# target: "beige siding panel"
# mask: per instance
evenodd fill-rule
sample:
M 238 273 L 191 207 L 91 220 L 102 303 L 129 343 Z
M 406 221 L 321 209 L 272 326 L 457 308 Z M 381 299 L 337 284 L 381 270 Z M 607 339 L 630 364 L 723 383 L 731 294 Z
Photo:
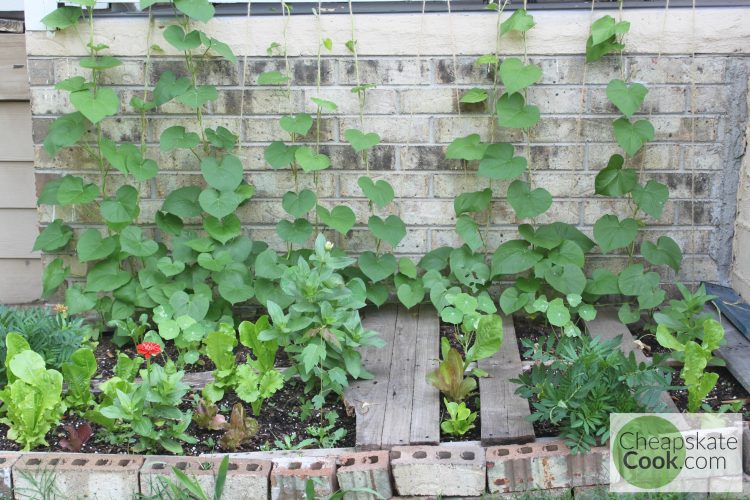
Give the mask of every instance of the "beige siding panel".
M 22 259 L 39 257 L 38 253 L 32 253 L 33 244 L 38 234 L 38 224 L 37 211 L 34 209 L 4 209 L 0 211 L 0 259 L 5 258 Z
M 25 35 L 21 34 L 0 34 L 0 100 L 29 100 L 29 82 L 26 63 Z
M 41 297 L 42 281 L 42 265 L 40 259 L 0 259 L 0 303 L 5 304 L 16 304 L 32 302 L 37 300 Z
M 0 209 L 9 208 L 35 208 L 35 198 L 36 200 L 34 171 L 32 162 L 0 162 Z
M 0 102 L 0 144 L 0 161 L 33 161 L 33 151 L 30 104 L 27 102 Z

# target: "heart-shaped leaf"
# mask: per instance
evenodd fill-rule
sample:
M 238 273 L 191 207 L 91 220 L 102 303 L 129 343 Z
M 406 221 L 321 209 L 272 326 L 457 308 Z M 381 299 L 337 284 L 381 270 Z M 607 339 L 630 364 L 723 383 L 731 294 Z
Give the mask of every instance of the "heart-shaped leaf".
M 615 154 L 610 159 L 607 166 L 598 173 L 595 179 L 595 192 L 600 195 L 616 197 L 620 197 L 632 191 L 638 184 L 638 172 L 630 168 L 623 168 L 624 158 L 620 155 Z
M 85 117 L 80 112 L 74 112 L 56 118 L 49 126 L 47 135 L 43 143 L 45 151 L 51 156 L 55 156 L 56 152 L 62 147 L 70 146 L 76 143 L 87 131 L 89 124 Z
M 499 246 L 494 253 L 492 258 L 491 269 L 492 276 L 507 275 L 513 275 L 527 270 L 531 268 L 542 259 L 542 255 L 531 248 L 528 242 L 521 240 L 512 240 L 504 243 Z
M 380 142 L 380 136 L 375 133 L 363 133 L 359 130 L 355 129 L 347 129 L 344 134 L 346 139 L 351 145 L 354 150 L 358 152 L 373 148 L 375 146 Z
M 168 277 L 176 276 L 182 272 L 185 268 L 185 263 L 181 261 L 177 260 L 173 261 L 170 257 L 165 257 L 160 258 L 157 262 L 157 267 L 161 273 Z
M 233 273 L 228 271 L 222 274 L 218 282 L 219 293 L 224 299 L 233 304 L 244 302 L 252 298 L 255 292 L 252 286 L 246 282 L 245 277 L 238 273 Z
M 221 220 L 235 211 L 244 200 L 242 196 L 233 191 L 218 191 L 212 188 L 207 188 L 201 192 L 198 198 L 199 203 L 202 209 L 209 214 Z
M 171 192 L 167 196 L 161 210 L 185 219 L 198 216 L 201 212 L 201 207 L 198 201 L 201 190 L 199 186 L 187 186 Z
M 478 88 L 473 88 L 461 95 L 460 102 L 462 103 L 473 104 L 483 102 L 488 99 L 488 95 L 486 90 Z
M 658 238 L 656 245 L 649 241 L 644 241 L 641 245 L 641 252 L 645 259 L 652 264 L 657 265 L 669 265 L 675 272 L 679 272 L 682 260 L 682 253 L 678 244 L 672 239 L 666 236 L 662 236 Z
M 456 216 L 460 216 L 466 213 L 476 213 L 487 209 L 490 205 L 492 194 L 492 190 L 486 187 L 483 191 L 462 193 L 455 198 L 454 203 L 454 209 Z
M 315 97 L 312 97 L 311 100 L 317 107 L 330 111 L 335 111 L 338 109 L 338 105 L 331 101 Z
M 207 253 L 202 253 L 198 255 L 197 262 L 203 268 L 213 272 L 222 272 L 228 265 L 232 264 L 233 260 L 231 254 L 227 251 L 219 251 L 214 255 Z
M 115 194 L 115 198 L 109 198 L 103 201 L 100 206 L 100 210 L 103 217 L 111 227 L 116 228 L 120 226 L 129 224 L 137 218 L 140 213 L 138 190 L 128 184 L 119 188 Z
M 295 153 L 297 149 L 297 146 L 289 146 L 280 141 L 274 141 L 264 150 L 264 158 L 272 168 L 277 169 L 289 166 L 295 159 Z
M 593 231 L 594 238 L 604 254 L 616 249 L 625 247 L 634 241 L 637 235 L 638 225 L 634 219 L 628 218 L 621 221 L 614 215 L 604 215 L 595 223 Z
M 323 170 L 329 168 L 331 165 L 330 159 L 326 155 L 317 153 L 310 147 L 298 147 L 294 153 L 295 159 L 302 169 L 306 172 L 310 172 Z
M 153 98 L 155 106 L 160 106 L 165 103 L 186 92 L 191 87 L 192 83 L 189 78 L 185 77 L 178 78 L 170 71 L 166 71 L 161 74 L 157 83 L 153 91 Z
M 592 274 L 592 278 L 588 280 L 585 290 L 585 293 L 597 295 L 606 295 L 619 293 L 619 289 L 616 275 L 607 269 L 600 268 L 594 270 Z
M 416 280 L 411 280 L 408 282 L 400 284 L 397 289 L 397 296 L 401 303 L 408 309 L 410 309 L 424 300 L 425 290 L 421 280 Z
M 87 277 L 86 292 L 111 292 L 127 284 L 132 278 L 130 273 L 121 269 L 117 260 L 107 260 L 99 263 L 89 270 Z
M 144 239 L 141 228 L 136 226 L 129 226 L 120 232 L 120 246 L 123 251 L 133 256 L 143 258 L 154 254 L 158 249 L 158 245 L 155 240 Z
M 524 98 L 521 94 L 517 93 L 511 94 L 505 93 L 496 101 L 496 108 L 498 123 L 501 127 L 512 128 L 531 128 L 539 121 L 540 115 L 538 107 L 531 105 L 526 105 Z
M 550 286 L 559 292 L 567 295 L 572 294 L 581 295 L 586 285 L 586 278 L 580 267 L 572 264 L 565 264 L 563 265 L 554 265 L 545 271 L 544 278 Z
M 591 30 L 591 37 L 594 45 L 600 44 L 617 35 L 626 33 L 629 31 L 630 23 L 626 21 L 617 22 L 611 15 L 605 15 L 592 23 Z
M 178 291 L 171 295 L 169 302 L 173 309 L 175 319 L 184 316 L 188 316 L 192 318 L 196 321 L 202 321 L 208 312 L 210 305 L 210 299 L 206 295 L 195 293 L 191 295 L 183 291 Z
M 269 72 L 264 72 L 259 75 L 257 81 L 258 85 L 284 85 L 291 79 L 285 75 L 278 71 L 267 71 Z
M 381 283 L 372 283 L 367 286 L 367 300 L 373 304 L 378 307 L 385 303 L 389 296 L 389 289 L 385 284 Z
M 306 113 L 300 113 L 282 117 L 279 122 L 282 129 L 293 135 L 304 136 L 309 132 L 313 124 L 312 117 Z
M 81 7 L 65 6 L 56 9 L 41 19 L 42 24 L 48 28 L 53 30 L 58 29 L 64 29 L 76 24 L 83 14 Z
M 469 161 L 482 159 L 484 155 L 487 144 L 482 144 L 479 134 L 472 134 L 465 137 L 454 139 L 448 147 L 446 151 L 446 159 L 457 159 Z
M 506 58 L 499 67 L 499 73 L 506 90 L 507 94 L 513 94 L 536 83 L 541 78 L 542 74 L 540 67 L 534 64 L 525 65 L 519 58 Z
M 546 212 L 552 204 L 552 196 L 548 191 L 542 188 L 536 188 L 532 190 L 527 182 L 519 180 L 512 182 L 508 189 L 507 194 L 508 201 L 516 213 L 519 218 L 533 218 Z
M 394 274 L 397 269 L 397 261 L 395 257 L 389 253 L 379 256 L 369 251 L 365 251 L 358 257 L 358 265 L 361 271 L 373 282 L 378 282 Z
M 667 186 L 654 180 L 650 180 L 643 186 L 637 185 L 632 193 L 632 197 L 639 209 L 652 217 L 657 218 L 661 217 L 665 205 L 669 196 L 669 191 Z
M 641 264 L 632 264 L 622 270 L 618 278 L 618 285 L 621 293 L 630 296 L 637 296 L 648 292 L 648 291 L 659 287 L 660 278 L 659 274 L 652 272 L 644 273 L 644 266 Z
M 533 16 L 529 15 L 525 9 L 516 9 L 510 17 L 501 24 L 501 35 L 511 31 L 515 31 L 520 33 L 524 33 L 532 28 L 535 24 Z
M 87 57 L 83 58 L 79 61 L 79 65 L 83 68 L 101 71 L 113 68 L 122 65 L 122 61 L 112 56 L 96 56 L 94 57 Z
M 504 290 L 499 299 L 499 304 L 504 314 L 509 315 L 519 310 L 529 302 L 529 294 L 520 292 L 516 287 L 509 287 Z
M 646 142 L 653 140 L 655 133 L 653 126 L 648 120 L 643 119 L 632 123 L 626 118 L 619 118 L 613 122 L 613 129 L 615 138 L 618 143 L 628 155 L 633 156 L 637 153 Z
M 210 215 L 205 217 L 203 221 L 204 228 L 211 237 L 223 244 L 225 244 L 229 241 L 237 236 L 241 233 L 241 220 L 234 214 L 229 214 L 221 220 Z
M 648 92 L 646 87 L 638 83 L 634 83 L 629 86 L 623 81 L 618 79 L 613 79 L 607 86 L 606 92 L 608 99 L 629 119 L 641 106 Z
M 396 247 L 403 239 L 406 235 L 406 227 L 402 220 L 397 216 L 393 215 L 389 215 L 385 220 L 377 216 L 373 215 L 368 219 L 368 227 L 374 236 L 378 239 L 388 242 L 392 247 Z
M 185 92 L 175 97 L 177 101 L 193 109 L 199 108 L 203 106 L 208 102 L 218 99 L 218 92 L 216 87 L 208 85 L 199 85 L 201 86 L 191 87 Z
M 313 227 L 306 219 L 298 218 L 292 222 L 288 220 L 282 220 L 277 224 L 276 229 L 277 233 L 283 241 L 294 244 L 302 245 L 311 237 L 313 231 Z
M 456 221 L 456 231 L 466 245 L 473 251 L 477 251 L 484 243 L 480 232 L 478 223 L 474 219 L 467 215 L 460 215 Z
M 356 218 L 355 214 L 351 208 L 345 205 L 340 205 L 335 207 L 329 212 L 325 207 L 318 205 L 316 211 L 318 217 L 322 223 L 340 233 L 345 235 L 354 225 L 356 221 Z
M 179 51 L 189 51 L 196 48 L 201 45 L 201 43 L 199 31 L 193 30 L 186 34 L 184 30 L 178 25 L 174 24 L 169 26 L 164 30 L 163 35 L 164 39 Z
M 94 260 L 101 260 L 111 255 L 117 249 L 117 243 L 115 238 L 111 237 L 102 238 L 101 233 L 96 229 L 87 229 L 79 238 L 76 247 L 78 258 L 81 262 L 86 262 Z
M 378 207 L 382 208 L 389 204 L 394 198 L 395 194 L 393 188 L 387 181 L 383 180 L 373 181 L 370 177 L 362 176 L 358 180 L 358 184 L 367 198 Z
M 70 94 L 70 100 L 75 109 L 85 116 L 88 120 L 95 124 L 107 117 L 117 114 L 119 107 L 119 100 L 117 95 L 114 90 L 106 87 L 102 87 L 95 92 L 91 89 L 81 90 Z
M 179 11 L 193 19 L 203 22 L 207 22 L 214 16 L 215 10 L 212 4 L 207 0 L 174 0 L 174 5 Z
M 510 144 L 502 143 L 500 144 L 492 144 L 487 147 L 483 157 L 480 162 L 477 174 L 480 176 L 495 180 L 509 180 L 517 177 L 523 173 L 527 168 L 527 159 L 522 156 L 514 156 L 514 147 Z
M 181 126 L 172 126 L 163 131 L 159 139 L 160 144 L 160 149 L 165 152 L 180 148 L 189 149 L 196 147 L 200 142 L 200 137 L 195 132 L 186 132 L 185 128 Z
M 220 162 L 215 158 L 210 156 L 202 159 L 201 164 L 201 172 L 208 185 L 220 191 L 233 191 L 241 184 L 243 177 L 243 167 L 241 161 L 237 156 L 230 154 L 226 154 L 222 157 Z
M 315 193 L 308 189 L 304 189 L 298 194 L 291 191 L 285 193 L 282 199 L 282 206 L 286 212 L 296 218 L 305 216 L 315 205 L 317 201 Z
M 73 236 L 73 232 L 71 228 L 63 223 L 62 219 L 56 219 L 51 223 L 40 233 L 35 242 L 32 251 L 38 251 L 51 252 L 57 250 L 66 246 Z
M 562 327 L 566 325 L 570 322 L 571 318 L 570 312 L 564 304 L 563 299 L 557 298 L 549 302 L 545 315 L 552 326 Z

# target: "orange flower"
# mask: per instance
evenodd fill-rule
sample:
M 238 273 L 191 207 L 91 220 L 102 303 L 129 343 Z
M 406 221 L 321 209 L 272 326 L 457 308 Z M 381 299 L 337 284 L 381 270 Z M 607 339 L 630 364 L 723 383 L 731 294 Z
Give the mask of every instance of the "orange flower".
M 63 304 L 55 304 L 53 307 L 54 312 L 58 314 L 67 314 L 68 310 L 67 306 Z
M 136 347 L 138 354 L 144 355 L 145 359 L 149 359 L 151 356 L 155 356 L 161 353 L 161 347 L 159 344 L 152 342 L 143 342 L 137 345 Z

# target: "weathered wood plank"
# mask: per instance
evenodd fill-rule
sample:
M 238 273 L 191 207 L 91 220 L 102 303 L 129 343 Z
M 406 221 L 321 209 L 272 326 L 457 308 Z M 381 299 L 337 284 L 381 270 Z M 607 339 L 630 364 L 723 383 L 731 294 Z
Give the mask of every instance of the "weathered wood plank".
M 649 358 L 639 349 L 636 347 L 635 340 L 627 326 L 621 323 L 618 318 L 616 310 L 610 309 L 603 309 L 598 311 L 597 316 L 594 320 L 586 322 L 589 333 L 600 337 L 604 340 L 614 339 L 618 336 L 622 336 L 621 349 L 627 356 L 633 351 L 637 362 L 649 362 Z M 679 412 L 669 393 L 665 391 L 662 395 L 660 399 L 666 406 L 666 412 L 675 413 Z
M 726 362 L 727 368 L 730 372 L 745 389 L 750 391 L 750 357 L 750 342 L 725 316 L 717 317 L 716 312 L 707 308 L 713 314 L 715 318 L 721 322 L 725 332 L 725 345 L 716 350 L 715 354 Z
M 393 354 L 386 398 L 386 407 L 381 444 L 382 449 L 409 444 L 412 417 L 416 347 L 419 311 L 409 311 L 399 305 L 393 347 Z
M 503 444 L 531 442 L 535 439 L 533 425 L 526 419 L 530 414 L 528 401 L 514 393 L 516 386 L 508 381 L 521 373 L 522 368 L 515 331 L 512 317 L 504 317 L 503 322 L 504 339 L 500 349 L 493 357 L 482 360 L 478 363 L 480 368 L 488 372 L 489 377 L 479 378 L 481 427 L 481 441 L 484 446 Z
M 438 390 L 426 381 L 427 374 L 438 367 L 439 359 L 440 326 L 437 312 L 431 305 L 423 304 L 419 308 L 419 315 L 416 339 L 416 353 L 414 375 L 413 405 L 410 438 L 410 444 L 437 444 L 440 440 L 440 395 Z
M 386 408 L 386 396 L 391 365 L 397 316 L 396 305 L 385 305 L 380 310 L 370 309 L 366 310 L 363 322 L 365 328 L 377 331 L 385 344 L 383 348 L 368 347 L 361 350 L 364 367 L 375 376 L 372 380 L 360 380 L 352 382 L 344 394 L 344 400 L 348 407 L 352 408 L 356 416 L 356 445 L 358 449 L 376 449 L 380 447 Z
M 29 81 L 26 64 L 25 34 L 2 34 L 0 37 L 0 100 L 15 100 L 28 101 L 30 97 L 29 85 Z

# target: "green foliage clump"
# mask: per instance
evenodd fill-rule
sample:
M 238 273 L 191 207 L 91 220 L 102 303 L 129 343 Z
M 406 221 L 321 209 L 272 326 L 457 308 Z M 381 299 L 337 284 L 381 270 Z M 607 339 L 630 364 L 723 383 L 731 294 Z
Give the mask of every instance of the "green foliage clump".
M 467 407 L 465 402 L 458 403 L 449 401 L 445 398 L 444 403 L 448 412 L 449 418 L 445 419 L 441 422 L 441 428 L 444 433 L 451 435 L 463 435 L 475 427 L 474 422 L 477 417 L 477 413 L 472 411 Z

